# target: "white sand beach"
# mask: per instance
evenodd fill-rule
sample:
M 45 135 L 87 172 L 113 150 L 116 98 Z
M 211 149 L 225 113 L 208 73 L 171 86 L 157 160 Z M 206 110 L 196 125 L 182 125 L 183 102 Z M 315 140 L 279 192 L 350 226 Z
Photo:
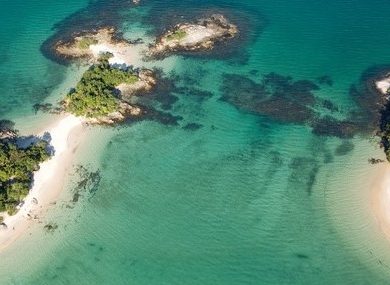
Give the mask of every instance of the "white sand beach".
M 380 168 L 378 171 L 378 175 L 372 188 L 372 206 L 374 214 L 378 224 L 385 235 L 390 241 L 390 165 L 386 162 Z
M 121 43 L 115 44 L 108 42 L 103 42 L 105 43 L 94 44 L 89 47 L 93 55 L 96 59 L 99 58 L 102 53 L 108 52 L 114 54 L 109 60 L 109 64 L 116 64 L 123 65 L 121 64 L 140 66 L 142 65 L 142 54 L 145 48 L 145 44 L 131 45 L 126 45 Z
M 51 139 L 50 143 L 54 148 L 55 152 L 51 159 L 41 164 L 39 170 L 34 173 L 34 179 L 33 186 L 19 211 L 13 216 L 6 216 L 3 222 L 7 225 L 0 230 L 0 250 L 5 248 L 22 234 L 39 216 L 41 211 L 51 203 L 53 203 L 63 189 L 65 177 L 68 172 L 71 168 L 75 153 L 83 138 L 84 129 L 82 119 L 76 117 L 72 115 L 62 115 L 50 125 L 43 130 L 35 134 L 41 136 L 46 132 L 50 133 Z

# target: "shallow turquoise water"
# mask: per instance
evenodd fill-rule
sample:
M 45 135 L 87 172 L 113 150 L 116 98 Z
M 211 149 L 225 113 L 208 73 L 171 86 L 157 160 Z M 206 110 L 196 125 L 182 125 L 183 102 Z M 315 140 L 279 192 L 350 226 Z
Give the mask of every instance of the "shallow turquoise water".
M 43 223 L 0 255 L 0 278 L 4 284 L 388 284 L 390 248 L 377 229 L 370 213 L 367 190 L 376 169 L 366 163 L 371 156 L 381 156 L 381 152 L 365 135 L 350 139 L 316 136 L 307 125 L 293 124 L 278 121 L 278 117 L 259 116 L 242 111 L 219 99 L 223 94 L 222 86 L 224 73 L 240 74 L 260 83 L 261 74 L 274 72 L 297 79 L 315 80 L 318 76 L 329 75 L 334 83 L 314 92 L 316 97 L 330 99 L 339 107 L 335 116 L 345 117 L 356 106 L 349 93 L 351 85 L 357 83 L 362 73 L 369 67 L 390 62 L 388 34 L 390 4 L 386 1 L 329 1 L 324 8 L 324 2 L 303 0 L 283 1 L 263 1 L 241 4 L 231 1 L 201 1 L 203 7 L 236 14 L 241 23 L 247 23 L 252 36 L 242 50 L 226 59 L 178 58 L 164 71 L 194 80 L 183 80 L 178 83 L 181 87 L 196 88 L 211 92 L 213 96 L 201 99 L 185 88 L 176 92 L 178 99 L 169 112 L 183 117 L 178 126 L 168 126 L 155 122 L 140 122 L 113 130 L 93 129 L 93 138 L 83 148 L 78 162 L 93 170 L 100 169 L 101 180 L 93 193 L 84 192 L 82 200 L 68 208 L 74 184 L 49 211 L 44 222 L 56 222 L 60 228 L 53 233 L 43 232 Z M 0 83 L 2 117 L 19 118 L 24 114 L 32 114 L 32 105 L 45 99 L 63 79 L 70 67 L 60 66 L 45 59 L 39 50 L 41 43 L 52 33 L 51 26 L 88 4 L 81 1 L 42 1 L 34 5 L 11 1 L 1 5 L 2 24 L 11 27 L 0 32 L 2 61 L 0 72 L 6 79 Z M 168 18 L 167 11 L 191 11 L 198 1 L 150 1 L 127 13 L 125 28 L 131 31 L 151 30 L 150 22 L 139 23 L 141 16 Z M 115 5 L 106 5 L 101 0 L 94 9 L 115 9 Z M 182 129 L 189 123 L 201 124 L 201 128 L 196 130 Z M 340 152 L 340 145 L 347 145 L 347 151 Z

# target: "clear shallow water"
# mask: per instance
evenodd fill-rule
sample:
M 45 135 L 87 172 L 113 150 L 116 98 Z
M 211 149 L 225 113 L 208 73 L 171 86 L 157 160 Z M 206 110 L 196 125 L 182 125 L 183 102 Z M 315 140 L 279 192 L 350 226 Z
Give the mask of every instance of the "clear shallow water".
M 213 96 L 202 99 L 185 89 L 175 94 L 179 99 L 169 112 L 183 117 L 178 126 L 167 126 L 154 122 L 143 122 L 113 130 L 95 129 L 89 142 L 83 148 L 78 162 L 100 172 L 101 179 L 93 195 L 86 192 L 77 204 L 69 204 L 74 184 L 70 183 L 69 189 L 49 211 L 43 222 L 30 230 L 32 234 L 24 237 L 0 255 L 0 276 L 3 284 L 389 284 L 390 248 L 376 227 L 370 212 L 369 187 L 377 168 L 367 165 L 367 159 L 382 154 L 367 138 L 345 140 L 315 136 L 307 126 L 282 123 L 266 117 L 245 113 L 220 100 L 223 73 L 242 74 L 259 83 L 262 74 L 274 72 L 300 79 L 312 80 L 323 75 L 329 75 L 334 83 L 314 92 L 317 97 L 331 99 L 339 108 L 339 116 L 345 116 L 355 104 L 349 93 L 350 86 L 358 81 L 363 71 L 374 65 L 390 62 L 389 45 L 386 29 L 389 25 L 390 5 L 385 1 L 332 1 L 324 8 L 322 2 L 301 1 L 253 1 L 241 6 L 232 1 L 203 1 L 204 6 L 225 11 L 237 10 L 250 19 L 250 31 L 262 31 L 248 43 L 248 49 L 225 60 L 170 59 L 165 70 L 190 79 L 176 84 L 211 92 Z M 12 31 L 21 37 L 2 32 L 1 39 L 13 46 L 26 47 L 26 54 L 3 51 L 10 59 L 0 66 L 10 79 L 0 84 L 3 94 L 16 94 L 1 97 L 4 116 L 15 118 L 48 96 L 40 91 L 41 86 L 55 86 L 51 99 L 75 79 L 68 77 L 58 90 L 54 91 L 72 67 L 61 67 L 45 59 L 39 52 L 39 46 L 50 34 L 52 25 L 88 4 L 78 1 L 54 4 L 40 2 L 40 6 L 6 3 L 4 15 L 12 19 L 23 6 L 28 17 L 21 17 L 20 26 L 29 28 L 27 33 Z M 195 5 L 192 1 L 150 1 L 128 14 L 125 27 L 138 35 L 152 26 L 134 22 L 140 14 L 151 18 L 157 11 L 163 20 L 169 10 L 189 8 Z M 27 83 L 30 77 L 39 85 L 29 84 L 29 92 L 11 89 L 24 81 L 15 76 L 22 73 Z M 60 228 L 52 234 L 41 230 L 46 222 L 56 222 Z M 199 130 L 183 130 L 187 123 L 196 123 L 202 126 Z M 22 66 L 37 66 L 37 72 L 30 72 Z M 54 15 L 41 21 L 32 21 L 43 15 Z M 347 151 L 340 151 L 340 145 L 347 144 Z M 115 9 L 110 4 L 105 9 Z

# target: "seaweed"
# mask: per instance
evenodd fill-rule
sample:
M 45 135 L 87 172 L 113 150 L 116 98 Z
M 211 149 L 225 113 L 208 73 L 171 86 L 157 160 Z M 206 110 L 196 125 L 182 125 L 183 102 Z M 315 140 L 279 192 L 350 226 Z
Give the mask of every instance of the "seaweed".
M 309 196 L 312 194 L 313 188 L 316 181 L 316 178 L 319 171 L 319 167 L 318 163 L 315 159 L 306 157 L 296 157 L 292 159 L 292 160 L 289 166 L 291 173 L 289 178 L 289 182 L 294 184 L 294 189 L 302 189 L 307 192 Z
M 240 110 L 260 115 L 267 116 L 277 121 L 287 123 L 303 124 L 312 120 L 315 115 L 313 108 L 316 102 L 313 91 L 320 89 L 316 84 L 308 80 L 293 81 L 291 77 L 280 75 L 275 73 L 271 73 L 264 76 L 259 84 L 244 76 L 233 74 L 224 74 L 223 84 L 221 88 L 222 95 L 221 100 L 230 103 Z
M 338 120 L 330 116 L 325 116 L 325 117 L 314 120 L 311 124 L 313 134 L 320 136 L 331 136 L 341 138 L 350 138 L 354 137 L 354 135 L 360 131 L 359 127 L 356 122 L 345 120 Z
M 97 191 L 98 191 L 101 179 L 100 170 L 95 171 L 91 171 L 90 169 L 82 165 L 78 165 L 75 170 L 75 175 L 77 176 L 77 180 L 73 188 L 73 194 L 71 202 L 76 203 L 83 197 L 87 194 L 89 200 L 95 196 Z
M 323 75 L 325 76 L 321 76 L 316 79 L 319 84 L 324 85 L 332 86 L 333 85 L 333 81 L 331 77 L 327 75 Z
M 334 112 L 339 112 L 339 107 L 334 103 L 330 100 L 326 99 L 322 99 L 324 100 L 318 100 L 320 101 L 320 105 L 324 108 L 328 110 L 333 113 Z
M 184 130 L 195 131 L 200 129 L 204 126 L 202 124 L 194 123 L 190 123 L 186 124 L 183 128 Z
M 354 148 L 354 144 L 352 142 L 348 141 L 343 141 L 342 144 L 337 147 L 335 151 L 335 155 L 339 156 L 343 156 L 347 154 L 353 150 Z

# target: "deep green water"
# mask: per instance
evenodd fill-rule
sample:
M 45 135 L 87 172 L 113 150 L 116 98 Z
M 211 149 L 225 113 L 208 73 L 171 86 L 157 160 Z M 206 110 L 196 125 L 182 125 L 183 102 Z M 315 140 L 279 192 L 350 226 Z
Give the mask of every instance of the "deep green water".
M 0 115 L 4 118 L 16 120 L 21 128 L 24 116 L 33 116 L 38 121 L 42 114 L 34 115 L 32 105 L 48 98 L 60 98 L 61 94 L 78 75 L 76 66 L 61 66 L 45 58 L 40 51 L 41 44 L 53 33 L 52 26 L 68 31 L 87 21 L 90 26 L 104 16 L 116 17 L 129 37 L 158 29 L 178 15 L 190 16 L 200 11 L 220 11 L 232 17 L 241 25 L 246 37 L 237 43 L 235 51 L 223 57 L 176 57 L 160 63 L 166 75 L 176 75 L 177 90 L 173 93 L 178 99 L 166 112 L 183 117 L 173 126 L 148 120 L 114 129 L 93 129 L 87 142 L 79 151 L 78 164 L 83 164 L 91 171 L 98 171 L 100 180 L 82 193 L 82 197 L 77 204 L 69 203 L 79 176 L 71 176 L 68 190 L 48 212 L 42 224 L 38 224 L 12 246 L 0 254 L 0 284 L 335 284 L 390 284 L 390 247 L 379 231 L 370 212 L 369 190 L 376 168 L 367 164 L 367 158 L 384 156 L 365 132 L 360 130 L 353 139 L 315 135 L 308 123 L 286 122 L 281 111 L 257 115 L 235 107 L 219 99 L 229 91 L 239 94 L 250 92 L 250 83 L 243 89 L 244 79 L 260 83 L 263 75 L 273 72 L 297 80 L 309 80 L 321 88 L 312 92 L 317 99 L 330 99 L 337 108 L 334 112 L 315 106 L 316 110 L 340 118 L 348 117 L 351 110 L 360 110 L 350 92 L 351 85 L 358 84 L 362 73 L 369 68 L 390 63 L 388 28 L 390 24 L 390 3 L 384 0 L 362 1 L 345 0 L 317 1 L 302 0 L 282 1 L 259 0 L 242 3 L 235 1 L 147 1 L 138 8 L 126 9 L 114 1 L 37 1 L 31 2 L 2 0 L 0 12 L 0 95 Z M 225 74 L 241 75 L 239 82 L 226 88 Z M 54 233 L 44 232 L 43 227 L 48 221 L 60 226 Z M 319 84 L 315 79 L 325 75 L 332 79 L 333 85 Z M 300 95 L 290 90 L 284 92 L 287 99 Z M 190 130 L 184 126 L 195 122 L 199 128 Z M 201 97 L 198 89 L 210 92 Z M 169 94 L 164 92 L 162 98 L 166 100 Z

